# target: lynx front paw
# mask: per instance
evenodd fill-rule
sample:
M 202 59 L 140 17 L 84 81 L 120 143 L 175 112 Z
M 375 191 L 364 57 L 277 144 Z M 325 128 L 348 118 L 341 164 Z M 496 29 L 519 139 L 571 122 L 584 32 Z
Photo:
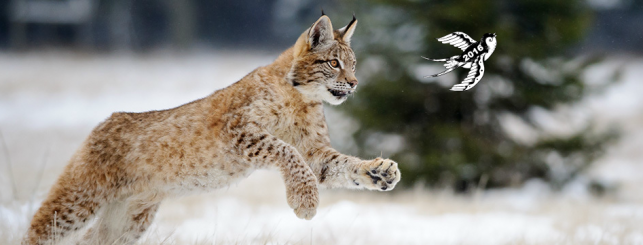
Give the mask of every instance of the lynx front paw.
M 294 209 L 294 211 L 298 218 L 303 219 L 309 220 L 313 218 L 316 213 L 316 209 L 318 205 L 318 189 L 316 185 L 316 181 L 315 180 L 297 184 L 292 186 L 288 188 L 287 193 L 287 197 L 289 206 Z
M 376 158 L 376 159 L 368 161 L 364 161 L 357 170 L 354 171 L 353 181 L 356 186 L 362 186 L 368 189 L 373 190 L 388 191 L 392 190 L 399 181 L 401 177 L 400 171 L 398 169 L 397 163 L 389 159 Z

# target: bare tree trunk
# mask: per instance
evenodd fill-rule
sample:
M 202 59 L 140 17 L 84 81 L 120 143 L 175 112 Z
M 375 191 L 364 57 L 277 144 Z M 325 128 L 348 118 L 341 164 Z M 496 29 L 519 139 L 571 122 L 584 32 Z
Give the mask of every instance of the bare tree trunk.
M 21 21 L 13 16 L 11 16 L 10 21 L 10 28 L 9 32 L 10 44 L 10 48 L 14 50 L 20 50 L 24 49 L 27 45 L 27 25 L 25 22 Z M 8 5 L 11 11 L 15 11 L 15 7 L 25 0 L 14 0 Z M 15 15 L 17 13 L 8 13 L 11 15 Z
M 195 17 L 193 1 L 189 0 L 166 0 L 170 21 L 170 26 L 171 40 L 173 47 L 179 50 L 185 50 L 190 48 L 193 44 L 195 32 Z
M 110 46 L 115 49 L 120 50 L 132 50 L 133 46 L 132 33 L 132 10 L 131 12 L 132 0 L 114 0 L 111 1 L 109 21 L 110 23 L 109 29 L 110 33 Z
M 10 23 L 10 44 L 12 49 L 15 50 L 20 50 L 24 49 L 27 45 L 27 27 L 26 23 L 22 22 L 14 21 Z

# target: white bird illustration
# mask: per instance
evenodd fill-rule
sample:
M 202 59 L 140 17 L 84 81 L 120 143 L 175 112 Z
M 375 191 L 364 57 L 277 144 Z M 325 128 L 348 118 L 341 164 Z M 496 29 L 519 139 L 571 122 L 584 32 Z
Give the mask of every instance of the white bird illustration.
M 455 91 L 463 91 L 471 89 L 473 87 L 480 81 L 484 74 L 484 65 L 483 61 L 487 60 L 495 50 L 497 43 L 495 33 L 488 33 L 484 34 L 480 42 L 477 42 L 465 33 L 461 32 L 455 32 L 438 39 L 437 40 L 443 43 L 452 45 L 463 50 L 463 54 L 444 59 L 433 59 L 422 57 L 428 60 L 434 61 L 447 62 L 443 65 L 448 69 L 440 73 L 429 76 L 431 77 L 435 77 L 443 75 L 450 72 L 459 67 L 468 68 L 470 70 L 466 78 L 460 83 L 453 86 L 450 90 Z

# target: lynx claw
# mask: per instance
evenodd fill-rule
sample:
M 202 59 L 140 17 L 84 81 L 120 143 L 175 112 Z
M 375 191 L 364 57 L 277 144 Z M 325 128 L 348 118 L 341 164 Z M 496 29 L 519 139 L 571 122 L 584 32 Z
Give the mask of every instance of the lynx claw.
M 353 181 L 356 186 L 363 186 L 366 188 L 371 190 L 388 191 L 392 190 L 399 181 L 401 177 L 401 175 L 396 162 L 389 159 L 376 158 L 376 159 L 363 163 L 357 171 L 356 169 L 356 175 Z

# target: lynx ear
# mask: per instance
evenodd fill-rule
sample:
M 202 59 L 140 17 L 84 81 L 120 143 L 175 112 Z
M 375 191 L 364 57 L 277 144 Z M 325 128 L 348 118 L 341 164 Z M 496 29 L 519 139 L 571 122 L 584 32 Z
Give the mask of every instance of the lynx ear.
M 293 57 L 298 57 L 303 54 L 307 52 L 316 48 L 324 46 L 330 43 L 334 40 L 334 37 L 332 25 L 330 20 L 322 11 L 322 15 L 313 25 L 300 35 L 294 47 Z
M 350 44 L 350 41 L 353 34 L 356 26 L 357 24 L 357 19 L 356 19 L 354 14 L 353 13 L 353 18 L 350 23 L 346 26 L 338 30 L 339 33 L 342 40 L 345 42 Z
M 326 15 L 322 15 L 311 27 L 308 31 L 308 40 L 309 48 L 312 50 L 326 45 L 333 41 L 334 38 L 332 25 L 330 19 Z

